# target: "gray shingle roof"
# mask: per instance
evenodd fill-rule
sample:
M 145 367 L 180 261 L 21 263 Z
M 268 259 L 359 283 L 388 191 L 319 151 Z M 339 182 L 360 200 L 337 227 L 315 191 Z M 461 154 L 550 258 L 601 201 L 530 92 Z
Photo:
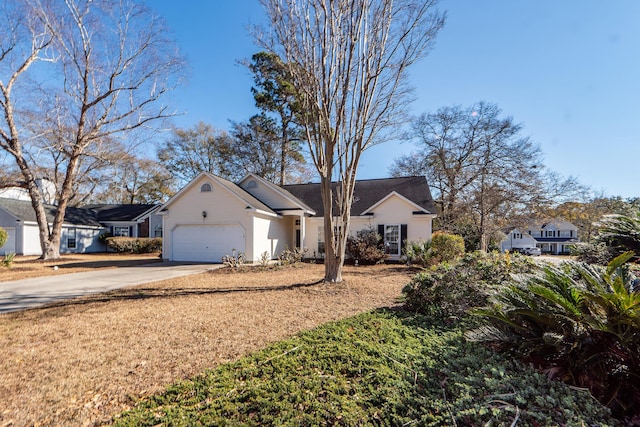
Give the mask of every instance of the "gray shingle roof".
M 30 201 L 26 201 L 4 198 L 0 198 L 0 208 L 22 221 L 36 221 L 36 217 L 35 212 Z M 89 209 L 68 207 L 65 212 L 65 223 L 75 225 L 102 227 L 98 219 L 97 213 Z M 57 206 L 47 205 L 45 203 L 44 207 L 47 219 L 50 223 L 53 222 L 57 210 Z
M 149 210 L 157 206 L 156 204 L 94 204 L 82 207 L 85 209 L 89 209 L 95 212 L 99 221 L 132 221 Z
M 352 206 L 352 215 L 361 215 L 368 209 L 394 191 L 403 196 L 430 213 L 436 213 L 436 208 L 425 176 L 374 179 L 357 181 L 354 190 L 354 200 Z M 283 188 L 309 206 L 316 212 L 316 216 L 323 216 L 323 207 L 320 183 L 310 183 L 308 184 L 286 185 Z M 333 183 L 334 192 L 338 183 Z
M 264 203 L 248 192 L 243 188 L 235 183 L 223 178 L 216 176 L 216 180 L 217 179 L 221 185 L 225 186 L 228 190 L 235 194 L 239 197 L 246 203 L 256 209 L 264 211 L 269 213 L 276 214 L 271 208 Z

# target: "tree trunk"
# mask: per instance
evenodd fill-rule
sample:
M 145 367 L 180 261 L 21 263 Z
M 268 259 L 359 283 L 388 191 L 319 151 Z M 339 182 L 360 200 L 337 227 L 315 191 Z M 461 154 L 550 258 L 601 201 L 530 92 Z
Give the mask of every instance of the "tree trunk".
M 287 136 L 287 129 L 285 125 L 285 121 L 281 114 L 282 132 L 281 150 L 280 169 L 280 185 L 282 186 L 286 184 L 286 164 L 289 147 L 289 144 Z
M 44 260 L 52 260 L 60 258 L 60 242 L 66 209 L 72 192 L 72 187 L 80 156 L 79 154 L 75 154 L 70 157 L 57 206 L 56 213 L 48 238 L 43 248 L 43 253 L 40 258 Z
M 325 274 L 324 281 L 331 283 L 338 283 L 342 282 L 342 277 L 343 261 L 344 255 L 341 256 L 339 248 L 341 246 L 336 247 L 336 238 L 335 234 L 336 230 L 333 221 L 333 194 L 331 186 L 331 177 L 321 176 L 321 190 L 323 202 L 324 216 L 325 259 L 324 263 L 325 269 Z

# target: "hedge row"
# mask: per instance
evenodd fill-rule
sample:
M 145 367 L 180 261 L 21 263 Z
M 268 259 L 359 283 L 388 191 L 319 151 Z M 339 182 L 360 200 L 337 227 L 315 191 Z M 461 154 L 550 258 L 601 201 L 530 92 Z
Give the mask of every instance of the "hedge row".
M 107 247 L 111 250 L 121 253 L 138 253 L 136 254 L 159 252 L 162 250 L 162 238 L 145 238 L 123 237 L 109 237 L 105 239 Z

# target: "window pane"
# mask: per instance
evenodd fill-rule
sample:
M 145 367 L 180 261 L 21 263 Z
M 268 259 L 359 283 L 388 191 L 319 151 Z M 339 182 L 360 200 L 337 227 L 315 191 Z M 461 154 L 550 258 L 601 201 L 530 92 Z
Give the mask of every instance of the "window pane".
M 319 226 L 318 229 L 318 253 L 322 254 L 325 253 L 324 234 L 324 226 Z
M 129 237 L 129 227 L 114 227 L 114 233 L 113 231 L 114 236 L 119 237 Z
M 76 247 L 76 229 L 69 229 L 67 232 L 67 248 L 71 249 L 75 249 Z
M 384 240 L 385 252 L 386 254 L 395 255 L 399 255 L 400 243 L 399 241 L 400 237 L 400 225 L 386 225 L 385 228 Z

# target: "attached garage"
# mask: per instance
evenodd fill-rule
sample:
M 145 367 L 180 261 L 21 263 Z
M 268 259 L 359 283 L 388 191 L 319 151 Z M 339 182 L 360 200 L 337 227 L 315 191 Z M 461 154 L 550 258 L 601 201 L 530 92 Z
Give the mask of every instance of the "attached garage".
M 184 225 L 178 225 L 173 229 L 171 237 L 172 247 L 172 255 L 171 259 L 175 261 L 182 261 L 212 263 L 220 263 L 223 256 L 232 254 L 232 250 L 236 249 L 236 252 L 245 252 L 245 231 L 241 225 L 235 224 L 217 224 L 195 225 L 182 224 Z

